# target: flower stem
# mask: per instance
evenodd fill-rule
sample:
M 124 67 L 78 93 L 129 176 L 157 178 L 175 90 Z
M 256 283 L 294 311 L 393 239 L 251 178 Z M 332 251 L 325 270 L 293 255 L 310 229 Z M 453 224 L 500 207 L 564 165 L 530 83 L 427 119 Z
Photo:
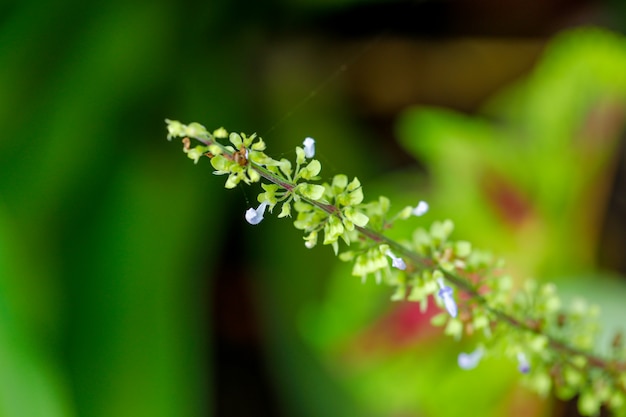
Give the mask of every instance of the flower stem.
M 442 270 L 445 278 L 466 293 L 475 301 L 492 314 L 500 321 L 520 330 L 544 336 L 548 339 L 548 344 L 555 350 L 571 356 L 581 356 L 586 358 L 588 364 L 593 367 L 603 369 L 614 376 L 618 376 L 620 372 L 626 372 L 626 363 L 606 360 L 592 353 L 583 351 L 567 344 L 551 335 L 543 332 L 539 328 L 531 326 L 503 311 L 490 306 L 488 302 L 469 281 L 450 271 Z M 423 257 L 379 232 L 367 227 L 355 226 L 356 230 L 365 237 L 377 243 L 386 244 L 398 254 L 407 260 L 419 269 L 435 269 L 436 265 L 431 259 Z M 250 162 L 253 169 L 267 180 L 290 192 L 294 191 L 296 185 L 281 178 L 257 163 Z M 334 205 L 314 200 L 301 196 L 303 200 L 328 214 L 342 219 L 341 211 Z M 571 365 L 576 366 L 570 361 Z

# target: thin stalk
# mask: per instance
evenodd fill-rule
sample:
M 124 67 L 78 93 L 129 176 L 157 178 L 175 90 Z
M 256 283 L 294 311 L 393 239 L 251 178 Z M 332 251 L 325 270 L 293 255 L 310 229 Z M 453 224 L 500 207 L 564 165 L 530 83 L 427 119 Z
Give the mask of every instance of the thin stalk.
M 451 272 L 443 270 L 443 274 L 448 280 L 462 290 L 500 320 L 515 328 L 546 337 L 550 346 L 556 350 L 569 355 L 585 357 L 589 365 L 603 369 L 616 376 L 621 372 L 626 372 L 626 363 L 607 360 L 588 352 L 582 351 L 569 345 L 563 341 L 543 332 L 539 329 L 531 326 L 505 312 L 491 306 L 483 296 L 479 294 L 475 287 L 466 280 Z M 365 237 L 377 243 L 386 244 L 396 252 L 419 268 L 433 269 L 434 265 L 432 261 L 417 254 L 379 232 L 367 227 L 355 226 L 356 230 Z M 282 179 L 259 164 L 250 162 L 252 168 L 264 178 L 289 192 L 293 192 L 297 185 Z M 342 215 L 340 209 L 334 205 L 312 200 L 301 196 L 302 199 L 326 213 L 342 219 Z M 226 154 L 232 157 L 232 153 L 225 150 Z

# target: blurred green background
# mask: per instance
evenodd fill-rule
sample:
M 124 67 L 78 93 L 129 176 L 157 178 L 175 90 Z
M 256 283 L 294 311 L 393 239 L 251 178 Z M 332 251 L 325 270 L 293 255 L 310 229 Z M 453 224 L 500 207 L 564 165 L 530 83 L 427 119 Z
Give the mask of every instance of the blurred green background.
M 455 235 L 506 258 L 514 275 L 556 281 L 565 294 L 583 293 L 602 305 L 607 329 L 622 325 L 626 260 L 626 176 L 623 133 L 626 102 L 626 39 L 601 30 L 562 31 L 586 23 L 622 29 L 622 3 L 546 1 L 531 5 L 519 0 L 503 6 L 491 1 L 409 2 L 283 0 L 266 1 L 41 2 L 7 1 L 0 6 L 0 123 L 5 133 L 0 143 L 0 416 L 456 416 L 470 409 L 475 416 L 575 415 L 571 405 L 538 398 L 520 385 L 513 366 L 493 361 L 470 373 L 455 369 L 457 352 L 473 348 L 444 340 L 411 303 L 390 303 L 391 289 L 370 282 L 362 286 L 327 248 L 305 249 L 299 233 L 287 222 L 269 218 L 256 228 L 244 223 L 243 212 L 255 203 L 256 188 L 226 191 L 206 161 L 195 166 L 180 152 L 182 145 L 165 141 L 164 118 L 263 135 L 273 156 L 294 157 L 293 149 L 307 136 L 315 137 L 325 177 L 341 172 L 360 177 L 368 199 L 387 194 L 397 209 L 426 198 L 432 211 L 406 228 L 449 217 L 458 225 Z

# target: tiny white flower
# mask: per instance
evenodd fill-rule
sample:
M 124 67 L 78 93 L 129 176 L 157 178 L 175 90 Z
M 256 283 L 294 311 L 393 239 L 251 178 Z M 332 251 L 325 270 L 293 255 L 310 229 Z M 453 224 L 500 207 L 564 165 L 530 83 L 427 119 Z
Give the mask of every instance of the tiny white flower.
M 419 201 L 418 205 L 412 210 L 412 214 L 419 217 L 423 215 L 428 211 L 429 207 L 428 203 L 424 201 Z
M 441 277 L 438 282 L 440 289 L 438 292 L 439 297 L 443 300 L 446 309 L 452 318 L 456 318 L 458 310 L 456 303 L 453 296 L 453 289 L 450 287 L 445 285 L 443 280 Z
M 312 137 L 307 137 L 303 142 L 305 156 L 309 159 L 313 158 L 315 154 L 315 141 Z
M 398 257 L 397 257 L 389 250 L 387 250 L 385 254 L 390 258 L 392 259 L 392 265 L 393 267 L 401 270 L 405 270 L 406 268 L 406 264 L 402 258 Z
M 470 370 L 475 368 L 479 363 L 484 353 L 483 349 L 479 347 L 474 351 L 470 353 L 460 353 L 458 356 L 458 363 L 459 367 L 465 370 Z
M 262 202 L 257 209 L 251 208 L 246 211 L 245 216 L 246 219 L 250 224 L 255 225 L 259 224 L 263 220 L 265 211 L 268 204 L 267 202 Z

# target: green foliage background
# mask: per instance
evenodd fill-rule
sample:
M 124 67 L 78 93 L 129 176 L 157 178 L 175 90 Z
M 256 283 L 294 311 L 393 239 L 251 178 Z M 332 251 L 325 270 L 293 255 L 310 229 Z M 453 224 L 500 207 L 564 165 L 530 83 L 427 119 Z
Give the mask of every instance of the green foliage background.
M 215 282 L 243 282 L 250 300 L 229 299 L 236 319 L 244 302 L 252 306 L 258 334 L 253 343 L 262 354 L 276 414 L 305 416 L 388 415 L 458 415 L 453 405 L 438 408 L 451 394 L 491 416 L 519 397 L 510 372 L 493 377 L 502 366 L 490 364 L 473 374 L 460 373 L 453 364 L 458 348 L 430 334 L 396 348 L 354 350 L 361 332 L 392 309 L 387 288 L 359 284 L 343 266 L 336 266 L 329 249 L 306 250 L 290 224 L 269 218 L 255 229 L 243 224 L 243 213 L 255 195 L 251 190 L 226 192 L 207 164 L 195 166 L 179 153 L 179 145 L 165 142 L 164 117 L 263 134 L 271 153 L 289 155 L 305 136 L 315 136 L 327 176 L 340 172 L 360 176 L 370 199 L 383 192 L 399 207 L 425 197 L 432 201 L 432 216 L 455 218 L 460 236 L 513 258 L 513 266 L 522 276 L 536 274 L 567 283 L 576 271 L 594 277 L 595 224 L 578 231 L 577 213 L 600 202 L 587 198 L 575 156 L 562 152 L 582 115 L 598 103 L 624 111 L 624 40 L 609 39 L 614 52 L 594 48 L 605 40 L 598 33 L 583 58 L 572 57 L 579 47 L 575 41 L 554 52 L 550 66 L 533 80 L 490 102 L 483 113 L 506 120 L 515 129 L 530 125 L 542 134 L 527 133 L 541 146 L 552 146 L 552 150 L 524 154 L 485 122 L 434 109 L 411 111 L 400 122 L 398 134 L 408 152 L 430 168 L 430 182 L 419 169 L 399 170 L 375 181 L 396 166 L 394 155 L 373 130 L 356 121 L 354 103 L 349 102 L 341 78 L 284 121 L 272 127 L 346 59 L 318 63 L 302 33 L 276 51 L 272 49 L 271 28 L 316 10 L 310 2 L 292 3 L 133 1 L 86 2 L 66 1 L 47 5 L 35 1 L 7 2 L 0 9 L 0 124 L 5 132 L 0 143 L 0 416 L 161 416 L 236 415 L 219 404 L 264 402 L 250 397 L 263 390 L 248 386 L 246 369 L 236 367 L 229 386 L 240 387 L 242 397 L 218 387 L 216 354 Z M 492 214 L 480 189 L 471 188 L 486 167 L 537 203 L 537 231 L 521 237 L 515 227 L 506 227 Z M 607 182 L 613 171 L 602 171 L 616 153 L 618 125 L 602 143 L 595 170 Z M 570 60 L 601 63 L 590 76 L 586 67 L 563 81 L 561 72 Z M 581 97 L 565 97 L 558 88 L 545 92 L 555 79 L 567 86 L 583 84 Z M 462 390 L 471 383 L 484 387 L 481 391 Z M 522 248 L 535 248 L 531 261 Z M 560 217 L 574 205 L 580 211 Z M 395 345 L 374 332 L 374 339 Z

